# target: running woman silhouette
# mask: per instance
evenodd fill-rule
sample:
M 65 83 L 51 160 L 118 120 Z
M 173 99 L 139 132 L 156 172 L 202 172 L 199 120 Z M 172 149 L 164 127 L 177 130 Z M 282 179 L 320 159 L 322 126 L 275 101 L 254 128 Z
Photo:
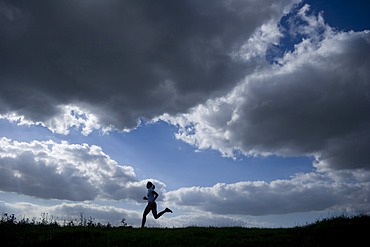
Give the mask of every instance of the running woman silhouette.
M 157 192 L 155 192 L 155 186 L 152 182 L 148 181 L 146 187 L 148 189 L 147 196 L 145 197 L 143 197 L 143 199 L 148 201 L 148 203 L 143 213 L 142 223 L 141 228 L 144 228 L 146 221 L 146 216 L 150 213 L 148 212 L 152 211 L 153 216 L 156 220 L 157 219 L 167 212 L 173 213 L 171 209 L 167 208 L 164 210 L 158 213 L 157 212 L 157 205 L 155 201 L 158 197 L 159 196 Z

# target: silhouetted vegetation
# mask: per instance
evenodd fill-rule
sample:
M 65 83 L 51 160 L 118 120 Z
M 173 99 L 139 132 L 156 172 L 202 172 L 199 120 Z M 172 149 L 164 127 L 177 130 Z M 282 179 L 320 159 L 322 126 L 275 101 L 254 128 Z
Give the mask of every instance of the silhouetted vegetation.
M 253 228 L 231 227 L 224 228 L 210 227 L 164 228 L 149 228 L 141 229 L 129 227 L 123 218 L 122 222 L 123 226 L 116 227 L 94 223 L 92 218 L 85 219 L 82 215 L 78 223 L 60 225 L 53 220 L 44 222 L 24 219 L 17 221 L 15 216 L 6 214 L 2 218 L 0 224 L 0 237 L 2 246 L 330 246 L 338 244 L 345 246 L 360 246 L 367 241 L 367 232 L 370 227 L 370 215 L 363 215 L 351 217 L 342 216 L 324 219 L 308 225 L 289 228 Z

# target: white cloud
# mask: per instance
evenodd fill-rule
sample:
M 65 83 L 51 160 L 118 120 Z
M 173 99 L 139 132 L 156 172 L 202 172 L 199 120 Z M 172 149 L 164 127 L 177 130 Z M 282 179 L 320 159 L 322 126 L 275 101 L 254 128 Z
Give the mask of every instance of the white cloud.
M 62 105 L 58 107 L 58 113 L 44 122 L 35 122 L 27 118 L 23 115 L 19 115 L 15 112 L 12 112 L 0 115 L 0 119 L 5 119 L 9 121 L 18 125 L 38 125 L 46 127 L 54 133 L 59 134 L 68 135 L 72 128 L 80 130 L 81 134 L 87 136 L 94 130 L 102 129 L 103 133 L 112 129 L 108 127 L 102 128 L 97 116 L 93 114 L 88 110 L 74 105 Z
M 279 41 L 282 36 L 282 34 L 277 24 L 276 20 L 272 20 L 259 27 L 255 32 L 248 40 L 240 49 L 240 50 L 232 54 L 235 59 L 242 59 L 248 61 L 252 59 L 256 59 L 263 64 L 266 54 L 267 49 L 272 45 L 278 45 Z
M 69 133 L 69 129 L 73 127 L 77 129 L 81 128 L 81 133 L 85 136 L 89 134 L 95 129 L 100 129 L 101 127 L 98 121 L 98 117 L 87 110 L 83 110 L 79 107 L 70 105 L 59 106 L 61 109 L 59 114 L 50 119 L 45 122 L 45 126 L 55 133 L 67 135 Z
M 63 199 L 79 201 L 101 198 L 127 199 L 141 201 L 141 195 L 145 194 L 145 181 L 139 181 L 136 177 L 133 167 L 120 165 L 109 157 L 100 147 L 94 145 L 80 144 L 71 144 L 65 141 L 58 143 L 51 141 L 16 142 L 6 138 L 0 138 L 0 189 L 3 191 L 15 192 L 36 197 Z M 165 186 L 156 180 L 159 189 Z
M 299 212 L 326 211 L 335 210 L 343 211 L 348 210 L 358 213 L 370 213 L 370 207 L 369 203 L 370 182 L 346 182 L 339 180 L 335 180 L 327 175 L 315 173 L 308 174 L 298 174 L 290 179 L 280 180 L 275 180 L 269 183 L 262 181 L 247 181 L 230 184 L 217 184 L 211 187 L 195 187 L 183 188 L 165 193 L 165 202 L 174 204 L 179 207 L 196 209 L 218 215 L 244 215 L 257 216 L 285 214 Z

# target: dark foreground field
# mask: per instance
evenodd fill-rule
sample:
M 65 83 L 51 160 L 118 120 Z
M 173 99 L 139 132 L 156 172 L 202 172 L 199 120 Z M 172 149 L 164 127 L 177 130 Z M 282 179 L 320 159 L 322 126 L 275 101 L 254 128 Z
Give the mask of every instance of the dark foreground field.
M 309 225 L 300 227 L 271 229 L 259 228 L 241 228 L 237 227 L 223 228 L 210 228 L 196 227 L 167 229 L 163 228 L 152 228 L 144 229 L 128 228 L 86 227 L 64 227 L 53 225 L 11 224 L 0 224 L 0 246 L 121 246 L 230 246 L 334 246 L 338 244 L 341 246 L 368 246 L 370 230 L 370 216 L 357 216 L 352 218 L 344 217 L 340 217 L 329 219 L 325 219 Z

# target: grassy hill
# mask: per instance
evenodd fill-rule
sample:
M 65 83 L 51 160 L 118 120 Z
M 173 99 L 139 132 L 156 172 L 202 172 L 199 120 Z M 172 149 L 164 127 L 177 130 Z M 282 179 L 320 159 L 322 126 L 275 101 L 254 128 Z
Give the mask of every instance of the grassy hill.
M 19 224 L 7 222 L 0 224 L 0 236 L 1 246 L 122 246 L 232 246 L 332 246 L 338 244 L 341 246 L 364 246 L 368 239 L 368 234 L 370 227 L 370 215 L 363 215 L 354 217 L 337 217 L 329 219 L 325 219 L 309 225 L 291 228 L 279 228 L 275 229 L 230 227 L 225 228 L 205 227 L 171 228 L 151 228 L 141 229 L 126 227 L 108 227 L 98 226 L 90 227 L 74 226 L 70 227 L 66 226 L 63 227 L 55 224 Z

